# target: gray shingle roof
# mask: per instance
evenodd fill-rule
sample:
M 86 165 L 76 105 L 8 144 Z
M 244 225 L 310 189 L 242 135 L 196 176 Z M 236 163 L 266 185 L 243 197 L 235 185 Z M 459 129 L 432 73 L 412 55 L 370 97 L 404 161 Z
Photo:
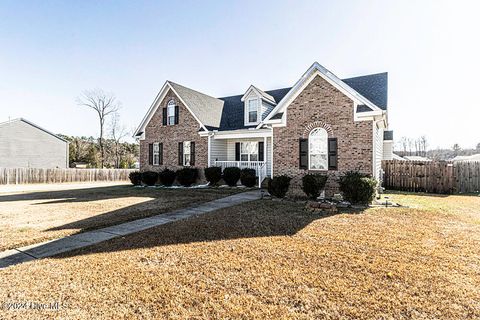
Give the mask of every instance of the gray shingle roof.
M 243 95 L 239 95 L 217 98 L 212 97 L 199 92 L 169 81 L 173 88 L 205 126 L 209 130 L 217 129 L 221 131 L 251 128 L 256 126 L 244 126 L 244 105 L 241 99 Z M 386 111 L 387 105 L 388 77 L 387 73 L 375 74 L 345 79 L 342 81 L 380 108 Z M 266 91 L 262 91 L 256 87 L 256 89 L 272 97 L 277 104 L 281 101 L 291 88 L 285 88 Z M 371 111 L 371 109 L 365 105 L 361 105 L 356 109 L 360 112 Z
M 207 95 L 202 93 L 183 86 L 173 82 L 169 81 L 169 83 L 177 93 L 180 97 L 188 106 L 191 110 L 207 128 L 219 128 L 223 112 L 224 105 L 224 101 Z
M 371 102 L 383 110 L 387 110 L 388 86 L 388 73 L 384 72 L 386 73 L 381 73 L 351 78 L 341 80 L 344 82 Z
M 385 111 L 387 107 L 387 96 L 388 82 L 387 73 L 378 73 L 380 74 L 375 74 L 351 78 L 341 80 L 376 105 Z M 242 95 L 237 95 L 233 96 L 218 98 L 225 102 L 219 130 L 234 130 L 254 127 L 256 126 L 244 126 L 244 106 L 241 100 Z M 283 97 L 289 92 L 291 88 L 284 88 L 267 91 L 265 92 L 274 98 L 277 105 Z M 372 111 L 370 108 L 365 105 L 360 105 L 357 109 L 359 112 Z

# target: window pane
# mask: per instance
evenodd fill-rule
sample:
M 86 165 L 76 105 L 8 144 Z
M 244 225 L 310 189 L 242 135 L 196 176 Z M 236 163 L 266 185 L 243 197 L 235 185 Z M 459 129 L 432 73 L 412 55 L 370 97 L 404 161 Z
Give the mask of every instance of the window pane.
M 258 155 L 256 154 L 251 154 L 250 157 L 250 161 L 258 161 Z
M 257 122 L 257 113 L 256 111 L 254 112 L 249 112 L 249 122 Z
M 248 161 L 248 154 L 241 154 L 240 160 L 243 161 Z
M 190 166 L 190 154 L 188 153 L 189 154 L 184 154 L 184 166 Z
M 310 157 L 310 169 L 315 170 L 327 170 L 327 155 L 325 154 L 315 154 L 317 155 L 311 154 Z

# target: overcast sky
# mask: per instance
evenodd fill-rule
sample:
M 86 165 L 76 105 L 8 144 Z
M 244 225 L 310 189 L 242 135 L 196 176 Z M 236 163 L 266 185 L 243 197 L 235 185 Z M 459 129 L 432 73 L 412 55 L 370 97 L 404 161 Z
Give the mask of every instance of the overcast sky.
M 265 90 L 292 86 L 313 62 L 317 61 L 341 78 L 387 71 L 389 75 L 389 121 L 397 139 L 405 135 L 412 137 L 426 135 L 431 147 L 450 147 L 456 142 L 466 149 L 480 142 L 480 105 L 478 97 L 480 82 L 480 1 L 173 1 L 4 1 L 0 1 L 0 121 L 23 117 L 53 132 L 71 135 L 98 136 L 97 121 L 93 112 L 76 105 L 75 99 L 84 89 L 99 88 L 114 93 L 122 103 L 121 119 L 129 129 L 137 126 L 165 81 L 169 79 L 213 96 L 242 94 L 251 83 Z

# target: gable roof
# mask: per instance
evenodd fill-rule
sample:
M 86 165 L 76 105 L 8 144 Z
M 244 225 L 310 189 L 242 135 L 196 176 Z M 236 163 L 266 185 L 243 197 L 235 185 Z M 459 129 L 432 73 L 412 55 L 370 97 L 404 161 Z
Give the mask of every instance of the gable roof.
M 366 112 L 387 109 L 388 79 L 388 73 L 381 73 L 349 78 L 341 80 L 321 65 L 315 62 L 293 87 L 264 91 L 252 85 L 247 90 L 246 94 L 251 90 L 255 90 L 266 100 L 277 104 L 265 120 L 282 118 L 276 114 L 282 112 L 280 104 L 286 104 L 285 97 L 290 98 L 295 94 L 292 89 L 298 89 L 310 76 L 316 72 L 326 78 L 338 88 L 357 102 L 357 112 Z M 168 80 L 155 100 L 136 132 L 135 136 L 142 134 L 146 125 L 161 101 L 163 89 L 169 86 L 179 97 L 205 130 L 233 130 L 260 127 L 263 121 L 258 125 L 244 126 L 244 104 L 242 100 L 245 94 L 216 98 L 191 89 Z
M 69 143 L 68 141 L 53 133 L 23 118 L 17 118 L 15 119 L 14 119 L 0 123 L 0 127 L 5 126 L 12 123 L 17 122 L 23 122 L 31 126 L 48 134 L 64 142 Z
M 201 123 L 207 127 L 219 127 L 221 120 L 224 102 L 221 100 L 191 89 L 170 81 L 168 81 L 174 91 L 195 116 L 197 116 Z
M 274 98 L 269 94 L 262 90 L 258 88 L 253 85 L 251 85 L 247 90 L 243 96 L 242 95 L 241 101 L 243 102 L 248 95 L 251 91 L 255 91 L 256 93 L 260 95 L 260 98 L 271 104 L 276 104 L 276 102 Z

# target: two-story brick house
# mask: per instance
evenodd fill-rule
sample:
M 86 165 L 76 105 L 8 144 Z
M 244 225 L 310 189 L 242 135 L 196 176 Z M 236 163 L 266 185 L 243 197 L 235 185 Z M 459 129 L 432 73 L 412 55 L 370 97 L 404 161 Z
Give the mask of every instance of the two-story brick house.
M 341 80 L 318 63 L 314 63 L 292 87 L 267 91 L 262 90 L 252 85 L 241 95 L 217 98 L 204 94 L 169 81 L 165 83 L 136 131 L 135 136 L 140 139 L 141 170 L 159 170 L 166 167 L 176 169 L 186 166 L 202 168 L 209 166 L 229 167 L 234 166 L 255 168 L 260 181 L 267 177 L 285 174 L 291 176 L 293 186 L 297 185 L 304 174 L 311 172 L 327 174 L 330 178 L 326 186 L 330 193 L 336 189 L 336 178 L 345 171 L 359 170 L 379 179 L 381 175 L 381 161 L 384 156 L 384 133 L 388 127 L 387 108 L 387 72 Z

